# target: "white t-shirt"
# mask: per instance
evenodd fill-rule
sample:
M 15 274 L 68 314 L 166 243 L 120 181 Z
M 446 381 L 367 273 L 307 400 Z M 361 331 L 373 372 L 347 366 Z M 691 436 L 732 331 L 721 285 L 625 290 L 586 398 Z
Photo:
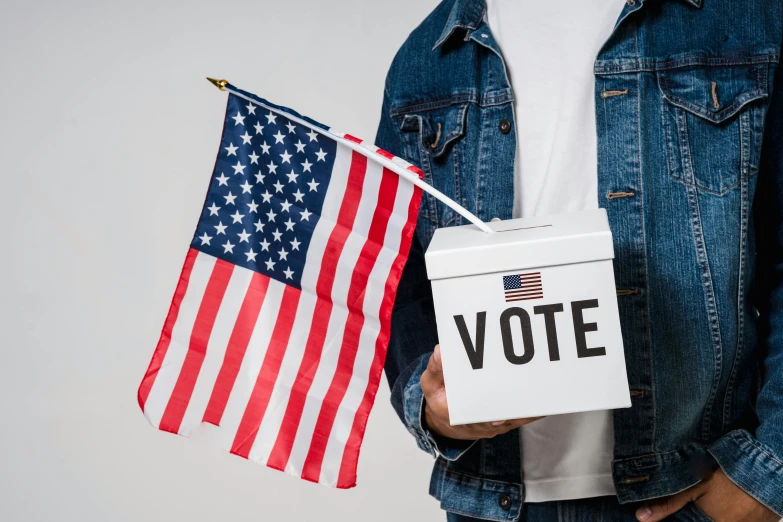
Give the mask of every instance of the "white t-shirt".
M 514 217 L 523 217 L 597 208 L 597 146 L 595 112 L 595 87 L 593 64 L 601 47 L 611 34 L 624 4 L 624 0 L 560 0 L 556 2 L 516 0 L 487 0 L 487 22 L 503 55 L 515 96 L 514 108 L 518 143 L 515 165 L 515 192 Z M 591 497 L 616 494 L 611 475 L 613 448 L 612 416 L 609 410 L 546 417 L 521 429 L 522 464 L 526 503 Z

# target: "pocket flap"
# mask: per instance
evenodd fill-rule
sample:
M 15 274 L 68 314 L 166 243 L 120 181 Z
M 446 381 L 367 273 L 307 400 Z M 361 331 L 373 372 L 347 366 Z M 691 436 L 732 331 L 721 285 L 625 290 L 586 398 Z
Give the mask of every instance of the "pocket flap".
M 659 86 L 667 102 L 714 123 L 722 123 L 738 113 L 743 106 L 755 100 L 767 97 L 768 93 L 766 73 L 768 66 L 747 64 L 735 66 L 706 66 L 672 69 L 659 72 Z
M 429 110 L 413 114 L 404 114 L 401 125 L 402 131 L 420 131 L 422 149 L 431 155 L 437 157 L 443 154 L 452 142 L 463 135 L 465 131 L 465 121 L 468 105 L 465 103 L 437 109 Z

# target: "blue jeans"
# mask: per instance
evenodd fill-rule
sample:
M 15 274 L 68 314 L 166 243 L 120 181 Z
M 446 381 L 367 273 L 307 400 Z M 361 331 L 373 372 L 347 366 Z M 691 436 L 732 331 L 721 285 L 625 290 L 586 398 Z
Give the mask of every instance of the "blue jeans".
M 620 505 L 615 497 L 601 497 L 597 498 L 541 503 L 525 503 L 522 508 L 520 522 L 636 522 L 635 512 L 639 505 L 638 503 Z M 695 504 L 691 503 L 677 513 L 666 519 L 675 522 L 711 522 L 710 518 L 705 515 Z M 480 522 L 480 519 L 447 512 L 447 522 Z

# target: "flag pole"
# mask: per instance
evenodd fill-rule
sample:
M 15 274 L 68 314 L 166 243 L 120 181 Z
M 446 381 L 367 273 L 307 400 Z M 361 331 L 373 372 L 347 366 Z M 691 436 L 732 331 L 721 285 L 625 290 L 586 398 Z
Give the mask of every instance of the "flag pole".
M 383 156 L 375 159 L 383 165 L 389 168 L 401 176 L 411 181 L 412 183 L 431 195 L 478 227 L 479 229 L 488 234 L 495 233 L 490 227 L 476 216 L 447 196 L 422 180 L 416 175 L 403 169 Z M 230 83 L 226 80 L 207 77 L 207 80 L 221 91 L 227 91 L 226 87 Z M 351 148 L 356 147 L 353 143 L 343 139 L 330 133 L 333 138 L 339 138 L 347 144 Z M 293 118 L 293 115 L 288 115 L 289 118 Z M 319 129 L 319 133 L 324 131 Z

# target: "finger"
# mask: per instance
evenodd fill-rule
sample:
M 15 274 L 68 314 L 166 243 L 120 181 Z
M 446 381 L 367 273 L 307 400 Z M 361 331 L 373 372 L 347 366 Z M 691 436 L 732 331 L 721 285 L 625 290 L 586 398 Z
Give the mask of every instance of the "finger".
M 421 386 L 427 400 L 433 400 L 435 394 L 445 388 L 440 357 L 440 353 L 439 346 L 435 346 L 435 350 L 429 359 L 428 364 L 420 379 Z
M 639 521 L 644 522 L 658 522 L 662 520 L 666 517 L 679 511 L 689 503 L 698 499 L 701 493 L 701 484 L 697 486 L 686 490 L 675 495 L 654 500 L 644 504 L 636 512 L 636 516 Z
M 427 368 L 427 372 L 428 371 L 434 374 L 440 374 L 442 380 L 442 365 L 440 349 L 439 345 L 436 345 L 434 349 L 433 353 L 430 357 Z

